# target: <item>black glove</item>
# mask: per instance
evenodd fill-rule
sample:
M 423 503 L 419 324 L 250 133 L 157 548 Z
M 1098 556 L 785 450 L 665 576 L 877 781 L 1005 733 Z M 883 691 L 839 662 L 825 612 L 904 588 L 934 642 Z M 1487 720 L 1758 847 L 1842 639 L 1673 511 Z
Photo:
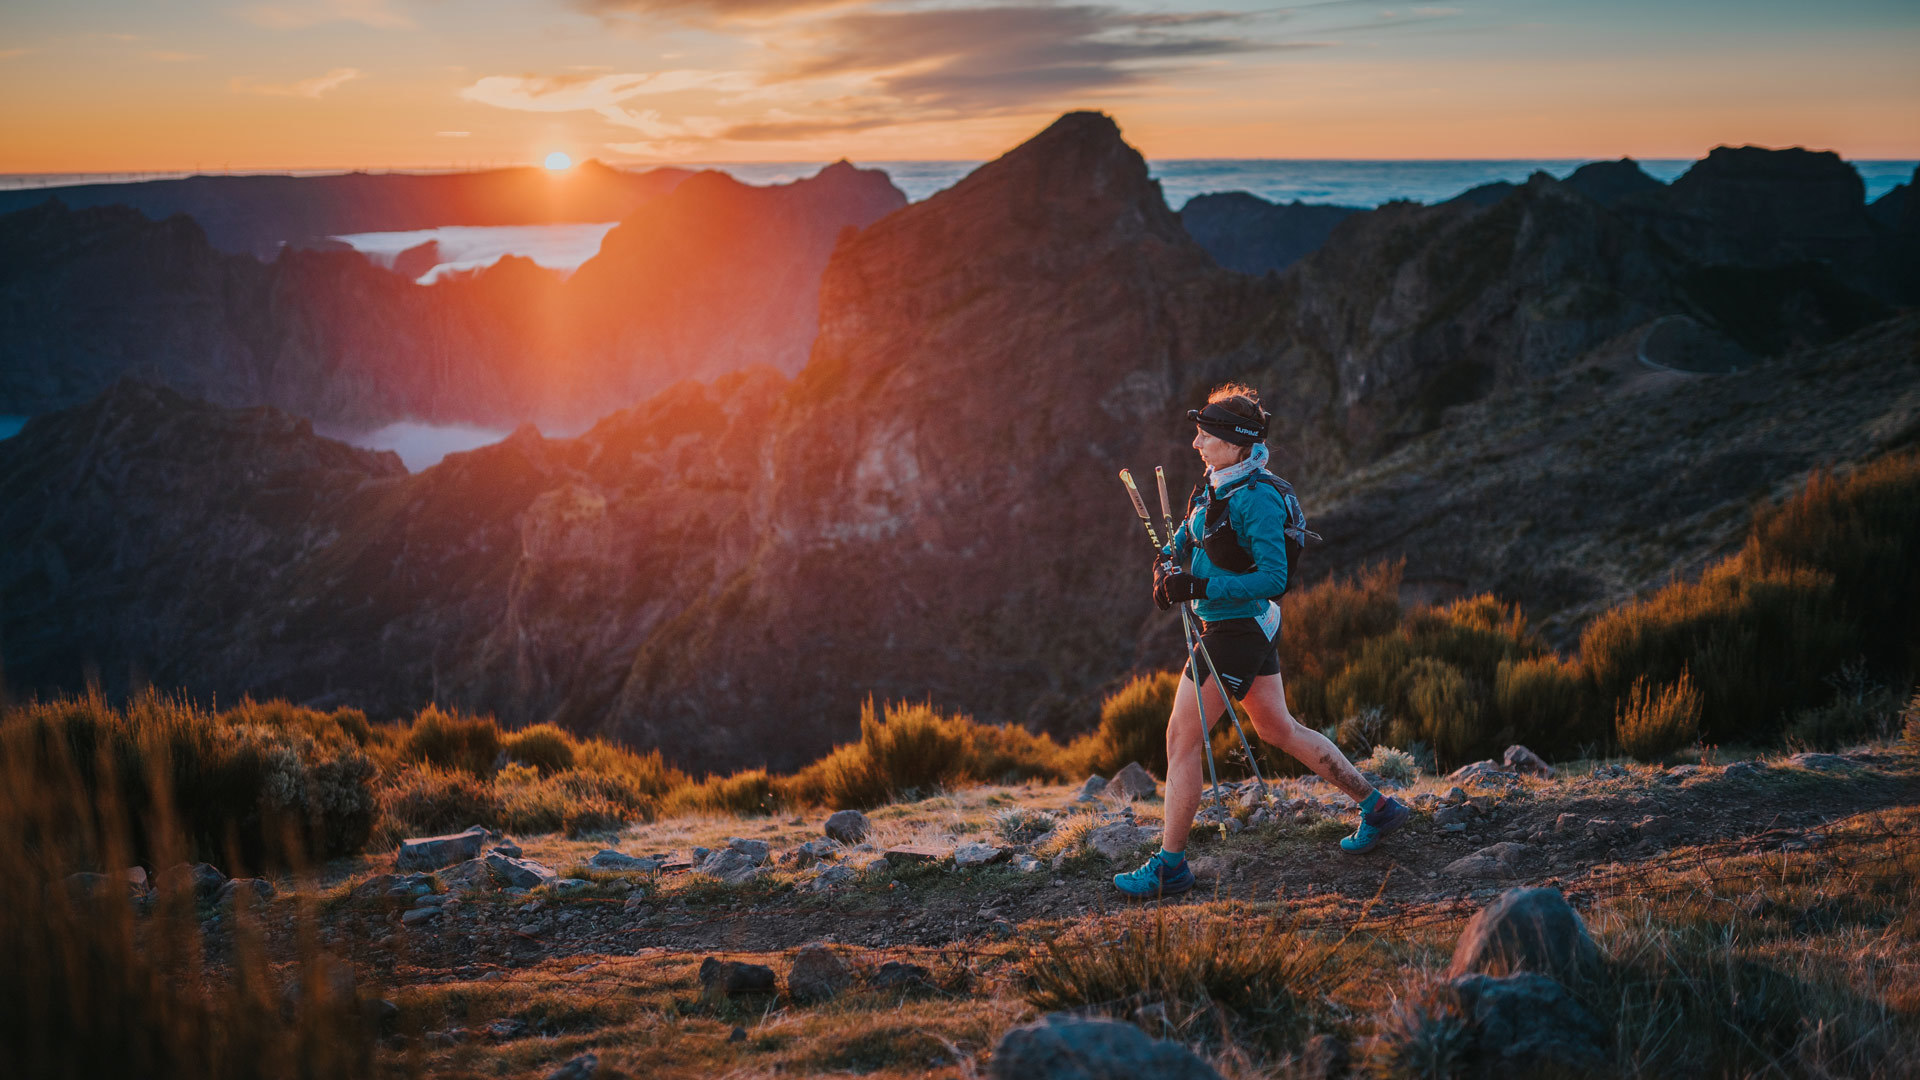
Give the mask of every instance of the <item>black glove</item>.
M 1163 557 L 1156 557 L 1153 566 L 1153 576 L 1152 595 L 1155 605 L 1161 610 L 1169 610 L 1172 606 L 1173 602 L 1165 597 L 1164 582 L 1166 577 L 1176 572 L 1171 561 Z
M 1165 607 L 1194 600 L 1205 599 L 1207 595 L 1207 579 L 1194 576 L 1184 570 L 1175 569 L 1161 577 L 1158 592 L 1165 601 Z

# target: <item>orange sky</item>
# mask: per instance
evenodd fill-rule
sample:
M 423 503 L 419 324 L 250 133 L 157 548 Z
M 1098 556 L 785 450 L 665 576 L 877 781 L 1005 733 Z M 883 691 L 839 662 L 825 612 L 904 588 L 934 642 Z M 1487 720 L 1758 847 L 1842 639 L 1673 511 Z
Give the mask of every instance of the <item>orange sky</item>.
M 1690 4 L 1537 0 L 1503 5 L 1401 7 L 1336 0 L 1279 8 L 1242 5 L 844 0 L 296 0 L 213 4 L 199 0 L 79 0 L 9 5 L 0 16 L 0 173 L 293 168 L 408 168 L 536 162 L 552 149 L 613 162 L 979 159 L 997 155 L 1068 108 L 1103 108 L 1150 157 L 1461 158 L 1692 158 L 1721 143 L 1824 147 L 1855 159 L 1920 157 L 1920 4 L 1841 0 L 1817 8 L 1754 0 L 1703 0 Z

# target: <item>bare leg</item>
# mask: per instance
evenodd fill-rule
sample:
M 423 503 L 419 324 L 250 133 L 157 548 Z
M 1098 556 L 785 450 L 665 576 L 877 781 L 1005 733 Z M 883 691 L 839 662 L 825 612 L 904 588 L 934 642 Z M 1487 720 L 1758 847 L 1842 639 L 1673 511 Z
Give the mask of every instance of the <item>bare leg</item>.
M 1195 704 L 1195 696 L 1190 675 L 1183 674 L 1168 723 L 1166 741 L 1168 761 L 1164 813 L 1163 847 L 1170 852 L 1184 851 L 1200 801 L 1203 784 L 1203 728 Z M 1214 681 L 1209 678 L 1202 690 L 1208 715 L 1217 718 L 1224 714 L 1225 704 Z
M 1244 702 L 1259 737 L 1299 760 L 1315 773 L 1358 803 L 1376 790 L 1333 742 L 1320 733 L 1298 722 L 1291 714 L 1286 703 L 1281 675 L 1256 677 Z M 1169 780 L 1169 808 L 1172 800 L 1171 774 Z M 1173 744 L 1170 726 L 1169 747 Z

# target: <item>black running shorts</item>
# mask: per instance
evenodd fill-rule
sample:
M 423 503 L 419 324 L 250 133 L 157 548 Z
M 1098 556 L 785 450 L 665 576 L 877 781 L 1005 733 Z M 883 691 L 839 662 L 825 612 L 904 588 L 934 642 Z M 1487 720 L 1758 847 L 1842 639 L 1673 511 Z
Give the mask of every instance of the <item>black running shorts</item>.
M 1254 618 L 1240 618 L 1202 624 L 1202 640 L 1222 682 L 1235 700 L 1243 700 L 1256 677 L 1279 674 L 1280 666 L 1276 645 L 1266 637 Z M 1202 686 L 1209 674 L 1204 660 L 1198 657 Z

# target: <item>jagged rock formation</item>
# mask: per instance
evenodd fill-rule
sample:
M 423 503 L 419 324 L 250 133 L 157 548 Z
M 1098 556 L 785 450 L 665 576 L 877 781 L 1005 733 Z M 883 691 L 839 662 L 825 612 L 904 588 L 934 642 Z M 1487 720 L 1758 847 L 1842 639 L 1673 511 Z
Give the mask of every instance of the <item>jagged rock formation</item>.
M 447 225 L 505 225 L 621 221 L 645 203 L 668 193 L 691 174 L 685 169 L 663 168 L 636 173 L 589 161 L 563 173 L 529 167 L 446 174 L 368 174 L 363 172 L 326 176 L 197 176 L 172 180 L 94 184 L 0 192 L 0 215 L 56 201 L 75 210 L 111 206 L 132 207 L 156 222 L 183 213 L 198 222 L 214 249 L 231 254 L 249 254 L 268 262 L 285 246 L 325 249 L 327 237 L 362 232 L 415 230 Z
M 1492 588 L 1521 601 L 1562 640 L 1584 613 L 1691 568 L 1738 538 L 1752 497 L 1782 490 L 1815 464 L 1856 460 L 1916 441 L 1919 324 L 1910 316 L 1719 379 L 1646 369 L 1637 346 L 1656 319 L 1724 311 L 1694 287 L 1699 264 L 1644 224 L 1550 178 L 1536 177 L 1492 207 L 1395 205 L 1347 218 L 1327 245 L 1283 274 L 1259 279 L 1219 268 L 1186 233 L 1106 116 L 1074 113 L 946 192 L 892 214 L 838 244 L 822 282 L 818 341 L 797 378 L 767 370 L 674 387 L 565 441 L 528 430 L 410 477 L 363 455 L 308 484 L 321 439 L 269 478 L 245 475 L 248 445 L 295 422 L 268 411 L 228 414 L 128 385 L 0 443 L 0 654 L 15 692 L 67 685 L 89 655 L 111 687 L 134 665 L 158 683 L 231 697 L 246 690 L 397 714 L 430 700 L 621 735 L 694 766 L 795 765 L 849 735 L 862 697 L 910 698 L 1061 731 L 1089 724 L 1099 697 L 1132 670 L 1168 665 L 1178 634 L 1145 598 L 1145 555 L 1113 472 L 1166 462 L 1179 491 L 1197 475 L 1180 412 L 1223 377 L 1251 378 L 1277 408 L 1276 469 L 1296 481 L 1325 543 L 1301 569 L 1304 581 L 1405 554 L 1414 585 L 1432 594 Z M 224 453 L 174 444 L 202 426 L 227 441 Z M 1828 341 L 1845 327 L 1806 322 L 1804 344 Z M 250 531 L 260 521 L 285 531 L 270 551 Z M 86 507 L 128 504 L 125 522 Z
M 839 164 L 806 181 L 755 189 L 708 172 L 654 201 L 609 234 L 606 249 L 568 280 L 520 257 L 425 287 L 346 250 L 284 251 L 270 263 L 214 250 L 197 223 L 181 215 L 156 223 L 123 206 L 73 210 L 53 201 L 0 219 L 0 413 L 33 414 L 84 401 L 122 375 L 159 382 L 208 401 L 236 405 L 269 404 L 336 425 L 372 427 L 398 418 L 511 427 L 529 421 L 574 429 L 683 377 L 711 377 L 758 362 L 797 371 L 814 336 L 819 276 L 842 229 L 868 224 L 906 202 L 883 174 Z
M 1630 158 L 1623 157 L 1617 161 L 1589 163 L 1578 168 L 1562 182 L 1566 185 L 1606 207 L 1611 207 L 1625 199 L 1637 196 L 1650 195 L 1663 189 L 1663 184 L 1647 174 Z
M 1252 275 L 1282 270 L 1323 245 L 1337 224 L 1360 210 L 1352 207 L 1304 204 L 1297 200 L 1289 204 L 1275 204 L 1243 191 L 1194 196 L 1181 208 L 1180 219 L 1189 234 L 1223 267 Z

